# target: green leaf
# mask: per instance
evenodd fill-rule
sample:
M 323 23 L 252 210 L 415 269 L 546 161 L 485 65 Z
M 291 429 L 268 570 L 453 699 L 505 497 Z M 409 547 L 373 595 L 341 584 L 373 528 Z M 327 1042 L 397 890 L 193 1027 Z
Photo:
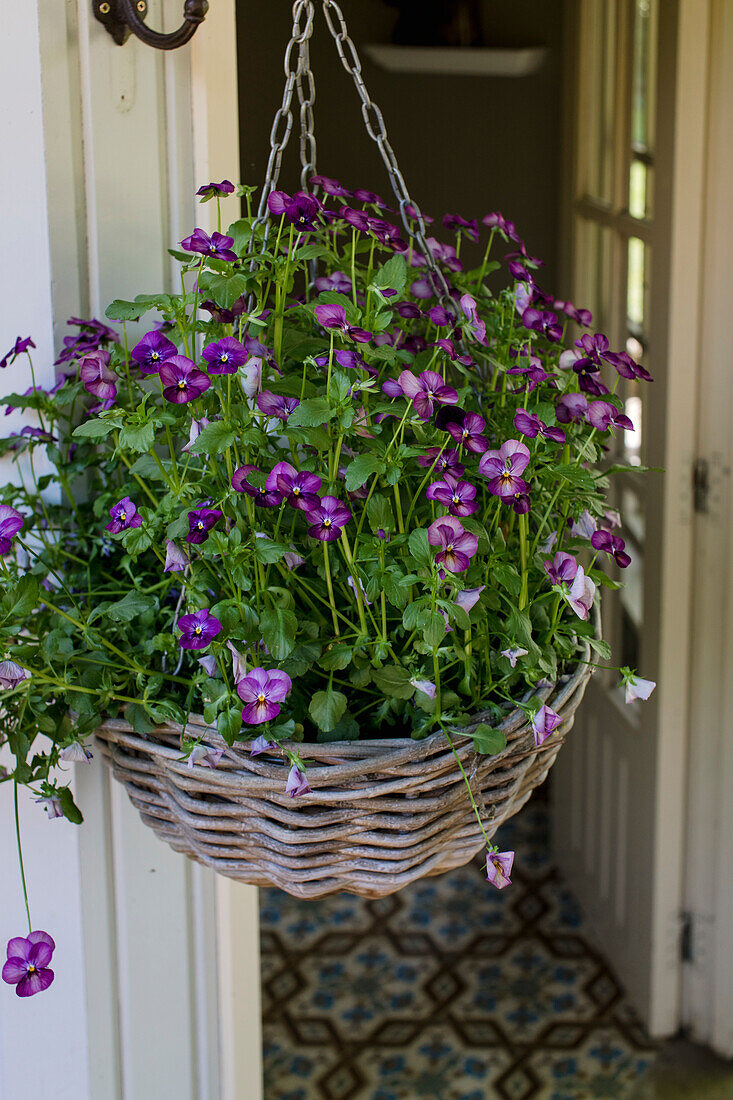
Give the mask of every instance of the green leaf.
M 374 682 L 385 695 L 396 698 L 407 699 L 413 696 L 415 689 L 410 680 L 410 674 L 408 670 L 400 666 L 391 665 L 372 670 L 372 677 Z
M 591 474 L 585 469 L 574 464 L 560 465 L 551 467 L 552 472 L 556 475 L 581 488 L 589 490 L 595 489 L 595 481 Z
M 141 527 L 128 530 L 123 535 L 121 540 L 127 552 L 131 557 L 135 558 L 149 548 L 152 543 L 152 536 L 150 532 Z
M 338 741 L 349 741 L 358 740 L 360 731 L 358 723 L 350 714 L 346 713 L 339 721 L 333 729 L 328 731 L 320 730 L 317 736 L 318 743 L 328 743 Z
M 119 424 L 112 420 L 93 419 L 84 422 L 75 428 L 72 434 L 74 439 L 91 440 L 102 439 L 109 435 Z
M 138 303 L 117 299 L 109 305 L 105 311 L 105 315 L 108 319 L 122 321 L 138 321 L 144 313 L 148 312 L 150 306 L 143 303 Z
M 480 723 L 472 734 L 474 747 L 478 753 L 486 755 L 494 755 L 503 751 L 506 747 L 506 736 L 501 730 L 493 729 L 485 723 Z
M 119 442 L 121 448 L 143 453 L 149 451 L 153 445 L 155 437 L 155 432 L 153 424 L 149 422 L 141 425 L 127 425 L 121 429 Z
M 325 732 L 334 730 L 346 711 L 347 699 L 343 693 L 332 690 L 318 691 L 312 698 L 309 707 L 309 713 L 319 729 Z
M 260 616 L 260 627 L 263 639 L 271 655 L 278 661 L 287 657 L 295 647 L 295 635 L 297 630 L 298 622 L 296 615 L 291 611 L 278 607 L 264 611 Z
M 22 618 L 28 617 L 37 605 L 39 593 L 39 584 L 37 578 L 31 575 L 26 575 L 20 579 L 16 585 L 4 594 L 0 606 L 6 618 L 11 618 L 15 617 Z
M 395 522 L 393 513 L 391 503 L 387 498 L 379 494 L 374 494 L 367 504 L 367 514 L 369 523 L 372 531 L 376 533 L 381 529 L 388 533 L 395 531 Z
M 248 279 L 246 275 L 240 273 L 232 274 L 210 275 L 206 281 L 206 286 L 217 304 L 227 309 L 231 308 L 234 304 L 246 291 L 248 287 Z
M 428 531 L 425 529 L 416 529 L 411 532 L 408 541 L 409 549 L 413 559 L 417 565 L 428 569 L 432 569 L 433 556 L 428 539 Z
M 155 607 L 155 598 L 132 590 L 121 600 L 107 606 L 102 615 L 114 622 L 130 622 L 139 615 Z
M 194 454 L 216 455 L 221 454 L 232 446 L 236 438 L 236 434 L 231 424 L 222 420 L 209 423 L 190 446 L 189 450 Z
M 346 669 L 351 662 L 353 657 L 353 647 L 340 643 L 332 643 L 327 648 L 318 661 L 319 665 L 328 671 Z
M 437 612 L 429 612 L 422 630 L 424 640 L 429 645 L 433 647 L 438 647 L 445 638 L 446 630 L 446 625 L 442 616 Z
M 145 453 L 140 456 L 130 468 L 130 472 L 137 475 L 142 478 L 152 480 L 164 480 L 164 474 L 151 454 Z
M 336 414 L 336 409 L 332 408 L 325 397 L 315 397 L 304 400 L 290 415 L 288 419 L 288 427 L 315 427 L 323 424 L 332 418 Z
M 593 637 L 588 637 L 587 640 L 592 650 L 603 659 L 607 660 L 611 658 L 612 654 L 611 646 L 604 640 Z
M 224 710 L 219 713 L 216 721 L 217 731 L 228 744 L 232 745 L 237 738 L 242 726 L 242 713 L 240 707 L 234 707 Z
M 136 703 L 127 705 L 124 711 L 125 717 L 137 734 L 142 735 L 150 733 L 155 727 L 149 718 L 142 705 Z
M 496 565 L 492 570 L 493 577 L 499 584 L 503 588 L 513 596 L 518 597 L 521 589 L 521 578 L 518 572 L 514 566 L 507 563 Z
M 385 463 L 375 455 L 362 454 L 354 458 L 347 468 L 345 482 L 347 491 L 352 492 L 361 488 L 372 475 L 385 472 Z
M 284 554 L 288 552 L 288 546 L 280 543 L 275 542 L 270 539 L 258 538 L 255 542 L 255 548 L 254 552 L 256 559 L 264 564 L 269 564 L 281 560 Z
M 374 283 L 377 287 L 394 289 L 401 293 L 405 286 L 407 275 L 406 264 L 404 258 L 400 255 L 395 255 L 381 267 L 374 277 Z
M 81 824 L 84 820 L 81 812 L 76 805 L 70 787 L 63 787 L 57 789 L 56 793 L 59 800 L 64 817 L 73 823 L 77 824 Z

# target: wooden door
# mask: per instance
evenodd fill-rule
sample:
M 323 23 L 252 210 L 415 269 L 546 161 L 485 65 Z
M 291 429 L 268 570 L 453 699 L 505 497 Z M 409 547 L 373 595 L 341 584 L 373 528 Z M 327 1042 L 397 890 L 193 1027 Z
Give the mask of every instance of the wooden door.
M 594 330 L 607 333 L 614 348 L 625 349 L 648 368 L 656 380 L 651 384 L 623 383 L 622 395 L 636 430 L 615 441 L 619 457 L 631 465 L 665 467 L 665 473 L 626 473 L 616 478 L 617 503 L 624 515 L 623 536 L 634 561 L 621 578 L 626 586 L 616 593 L 603 592 L 604 633 L 613 646 L 613 665 L 632 665 L 659 685 L 650 702 L 625 706 L 617 672 L 597 672 L 556 771 L 554 789 L 555 845 L 558 861 L 587 913 L 599 942 L 652 1034 L 671 1034 L 679 1023 L 681 881 L 687 716 L 692 524 L 691 473 L 693 467 L 697 304 L 700 260 L 695 248 L 702 216 L 705 24 L 698 21 L 705 4 L 685 0 L 586 0 L 576 5 L 573 48 L 576 82 L 572 95 L 574 168 L 568 212 L 572 263 L 571 294 L 575 302 L 594 311 Z

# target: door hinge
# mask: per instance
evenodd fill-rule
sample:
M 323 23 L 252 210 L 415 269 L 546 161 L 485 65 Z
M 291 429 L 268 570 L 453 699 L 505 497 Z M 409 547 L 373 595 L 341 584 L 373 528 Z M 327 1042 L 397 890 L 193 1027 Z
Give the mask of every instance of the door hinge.
M 680 939 L 680 957 L 683 962 L 692 962 L 694 958 L 693 915 L 690 911 L 686 911 L 681 914 Z
M 694 512 L 703 514 L 709 512 L 710 477 L 709 464 L 707 459 L 703 458 L 698 458 L 695 462 L 693 468 L 693 490 Z

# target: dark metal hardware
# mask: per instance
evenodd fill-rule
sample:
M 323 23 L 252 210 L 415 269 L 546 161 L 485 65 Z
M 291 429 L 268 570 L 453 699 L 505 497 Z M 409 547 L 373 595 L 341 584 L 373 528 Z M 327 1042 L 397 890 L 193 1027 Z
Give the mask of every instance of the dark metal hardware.
M 695 513 L 706 514 L 709 510 L 710 478 L 709 462 L 703 458 L 698 458 L 695 462 L 693 468 L 693 505 Z
M 183 17 L 184 22 L 176 31 L 167 34 L 153 30 L 146 25 L 144 18 L 148 10 L 147 0 L 92 0 L 93 12 L 96 19 L 102 23 L 118 45 L 123 45 L 132 31 L 144 43 L 158 49 L 167 50 L 175 49 L 187 43 L 193 36 L 201 22 L 205 19 L 209 6 L 208 0 L 185 0 Z
M 693 915 L 688 911 L 681 913 L 680 942 L 680 957 L 683 962 L 690 962 L 694 961 L 693 922 Z

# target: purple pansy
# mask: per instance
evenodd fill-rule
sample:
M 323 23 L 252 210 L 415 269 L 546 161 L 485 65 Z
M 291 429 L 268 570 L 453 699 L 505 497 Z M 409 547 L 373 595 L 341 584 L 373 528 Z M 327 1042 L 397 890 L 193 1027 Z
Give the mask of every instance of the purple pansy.
M 410 290 L 413 295 L 420 300 L 427 300 L 434 297 L 435 293 L 434 289 L 427 278 L 422 278 L 412 282 L 410 286 Z
M 556 417 L 559 422 L 566 424 L 578 422 L 585 419 L 588 409 L 588 403 L 587 399 L 583 393 L 567 393 L 560 397 L 556 404 Z
M 574 538 L 579 538 L 590 539 L 597 530 L 597 524 L 595 519 L 586 508 L 578 519 L 571 522 L 570 531 Z
M 161 365 L 159 373 L 163 389 L 163 396 L 171 403 L 187 403 L 200 397 L 211 385 L 211 381 L 206 373 L 198 369 L 193 361 L 183 355 L 175 355 Z
M 31 337 L 23 338 L 18 336 L 9 351 L 4 355 L 0 361 L 0 369 L 5 369 L 9 362 L 13 362 L 16 357 L 25 352 L 30 347 L 37 348 Z
M 432 523 L 428 529 L 428 539 L 430 545 L 440 548 L 435 558 L 436 563 L 444 565 L 447 570 L 452 573 L 462 572 L 468 569 L 471 557 L 475 554 L 478 546 L 478 539 L 474 534 L 466 531 L 458 519 L 449 515 L 438 519 Z
M 342 196 L 350 196 L 351 193 L 336 179 L 320 175 L 313 175 L 310 179 L 310 183 L 316 186 L 321 186 L 325 193 L 335 197 Z
M 249 356 L 243 345 L 235 338 L 228 336 L 206 346 L 202 352 L 202 356 L 208 365 L 208 372 L 213 375 L 234 374 L 242 364 L 246 362 Z
M 339 538 L 342 529 L 352 517 L 350 509 L 335 497 L 330 495 L 326 495 L 320 499 L 317 505 L 306 512 L 306 519 L 310 525 L 308 532 L 310 536 L 323 541 L 331 541 Z
M 216 197 L 226 196 L 234 193 L 235 187 L 233 183 L 226 179 L 218 183 L 211 182 L 206 185 L 202 185 L 195 194 L 204 202 Z
M 292 798 L 300 796 L 311 792 L 311 788 L 308 783 L 304 772 L 294 763 L 293 763 L 290 769 L 287 780 L 285 789 L 287 794 Z
M 318 277 L 315 281 L 315 288 L 319 293 L 325 291 L 335 291 L 346 295 L 350 295 L 352 290 L 352 281 L 346 274 L 339 271 L 335 271 L 329 275 Z
M 268 197 L 268 207 L 271 213 L 277 216 L 283 216 L 301 232 L 313 231 L 316 227 L 318 216 L 322 208 L 321 204 L 314 196 L 302 191 L 297 192 L 291 196 L 284 192 L 274 190 Z
M 646 381 L 653 381 L 652 377 L 646 369 L 642 365 L 637 363 L 627 352 L 623 351 L 618 353 L 607 352 L 605 356 L 606 361 L 613 365 L 619 374 L 623 377 L 629 379 L 639 378 Z
M 54 940 L 45 931 L 31 931 L 27 937 L 13 937 L 7 944 L 7 959 L 2 970 L 2 978 L 7 984 L 16 985 L 16 994 L 20 997 L 29 997 L 48 988 L 54 979 L 54 972 L 49 967 L 55 947 Z
M 0 687 L 4 690 L 12 690 L 31 675 L 28 671 L 14 661 L 5 660 L 0 662 Z
M 453 326 L 456 319 L 454 313 L 447 311 L 443 306 L 437 305 L 431 308 L 428 312 L 428 316 L 432 323 L 439 327 Z
M 596 550 L 605 552 L 614 559 L 617 565 L 621 568 L 627 568 L 631 562 L 631 558 L 625 549 L 625 542 L 621 537 L 612 535 L 610 531 L 602 529 L 594 532 L 591 537 L 591 544 Z
M 459 452 L 451 448 L 443 450 L 437 447 L 429 447 L 423 456 L 418 457 L 418 464 L 424 468 L 434 467 L 436 473 L 449 473 L 459 479 L 465 471 L 464 463 L 460 463 Z
M 505 657 L 509 662 L 512 669 L 516 667 L 517 662 L 520 657 L 528 654 L 528 650 L 522 647 L 514 647 L 500 651 L 501 655 Z
M 382 198 L 376 193 L 372 191 L 360 188 L 354 190 L 353 195 L 356 200 L 365 204 L 374 205 L 385 210 L 386 204 Z
M 222 510 L 204 507 L 188 511 L 189 532 L 186 537 L 186 541 L 193 544 L 200 545 L 207 541 L 210 532 L 222 516 Z
M 203 229 L 195 228 L 192 234 L 180 242 L 183 249 L 188 252 L 201 254 L 225 261 L 231 262 L 236 261 L 238 257 L 232 249 L 234 239 L 215 231 L 209 236 Z
M 475 499 L 477 491 L 475 486 L 467 482 L 458 480 L 447 474 L 444 479 L 433 483 L 428 488 L 426 494 L 428 500 L 436 501 L 448 509 L 450 514 L 454 516 L 467 516 L 475 513 L 479 507 Z
M 503 852 L 488 852 L 486 859 L 487 881 L 498 889 L 503 889 L 511 884 L 510 874 L 512 870 L 515 854 L 513 850 Z
M 127 530 L 140 527 L 142 523 L 142 518 L 138 512 L 136 506 L 129 497 L 125 497 L 115 504 L 109 511 L 111 522 L 106 525 L 106 529 L 113 534 L 118 534 Z
M 300 403 L 296 398 L 275 394 L 268 390 L 264 390 L 256 397 L 256 403 L 259 410 L 265 414 L 285 421 Z
M 587 421 L 597 430 L 602 432 L 609 431 L 612 427 L 630 431 L 634 431 L 634 426 L 629 417 L 622 413 L 613 405 L 609 402 L 600 400 L 589 403 L 587 411 Z
M 320 324 L 327 329 L 334 329 L 340 331 L 358 343 L 368 343 L 371 339 L 373 334 L 360 328 L 348 324 L 344 307 L 337 304 L 320 304 L 315 307 L 315 315 Z
M 479 318 L 477 311 L 477 304 L 475 299 L 469 294 L 464 294 L 460 299 L 460 305 L 467 322 L 465 327 L 480 344 L 487 345 L 485 322 Z
M 514 423 L 515 428 L 522 434 L 530 438 L 534 438 L 539 434 L 552 442 L 561 443 L 565 442 L 565 434 L 562 428 L 545 424 L 536 414 L 530 413 L 523 409 L 518 409 L 515 414 Z
M 166 555 L 164 567 L 164 572 L 183 572 L 190 563 L 188 556 L 173 540 L 166 539 Z
M 216 617 L 212 616 L 208 609 L 202 609 L 196 612 L 182 616 L 178 621 L 176 625 L 181 632 L 181 636 L 179 640 L 179 645 L 182 649 L 191 650 L 199 650 L 207 647 L 215 636 L 219 635 L 223 625 Z
M 485 420 L 476 413 L 468 412 L 463 415 L 462 423 L 448 423 L 445 428 L 455 441 L 465 447 L 468 452 L 479 454 L 485 452 L 488 448 L 488 442 L 482 433 L 485 429 Z
M 490 450 L 483 454 L 479 464 L 479 473 L 488 479 L 488 490 L 505 501 L 517 495 L 525 495 L 528 489 L 528 484 L 521 476 L 530 461 L 530 453 L 526 446 L 518 440 L 510 439 L 501 445 L 498 450 Z
M 627 673 L 622 682 L 625 686 L 625 703 L 629 704 L 636 700 L 640 700 L 644 701 L 648 700 L 656 686 L 656 682 L 642 678 L 634 673 Z
M 158 331 L 153 330 L 145 335 L 135 346 L 130 353 L 132 358 L 138 365 L 143 374 L 150 374 L 157 373 L 162 363 L 177 355 L 177 349 L 175 344 Z
M 479 237 L 478 223 L 476 219 L 468 220 L 459 215 L 454 215 L 446 214 L 443 218 L 443 224 L 446 229 L 452 230 L 458 233 L 463 233 L 473 241 L 478 243 Z
M 237 693 L 245 704 L 242 714 L 243 721 L 251 726 L 270 721 L 280 713 L 280 704 L 285 699 L 292 689 L 292 681 L 286 673 L 278 669 L 266 670 L 261 667 L 251 669 L 249 674 L 237 683 Z
M 465 612 L 469 613 L 479 600 L 480 595 L 487 586 L 483 585 L 476 588 L 469 589 L 465 589 L 455 595 L 453 602 L 460 606 Z
M 267 478 L 265 486 L 267 490 L 276 490 L 294 507 L 307 511 L 316 507 L 319 503 L 318 494 L 323 480 L 316 474 L 306 471 L 298 471 L 290 463 L 283 461 L 277 463 Z
M 583 567 L 578 565 L 576 574 L 568 590 L 562 593 L 569 605 L 578 617 L 585 621 L 589 618 L 589 614 L 593 604 L 595 593 L 595 584 L 590 578 L 586 576 Z
M 523 325 L 529 329 L 543 334 L 549 341 L 557 343 L 562 339 L 563 331 L 556 314 L 551 311 L 538 310 L 533 307 L 528 307 L 521 316 Z
M 473 361 L 470 356 L 461 353 L 450 338 L 445 337 L 436 340 L 434 346 L 439 347 L 446 352 L 451 361 L 467 367 L 473 365 Z
M 361 210 L 354 209 L 348 206 L 342 206 L 340 213 L 341 217 L 354 229 L 364 233 L 368 232 L 370 227 L 370 219 L 368 214 Z
M 59 759 L 67 762 L 88 764 L 92 762 L 93 756 L 92 752 L 81 742 L 77 740 L 74 740 L 59 751 Z
M 482 223 L 491 230 L 498 229 L 506 238 L 515 242 L 520 240 L 513 222 L 507 220 L 499 211 L 488 214 L 482 218 Z
M 254 499 L 256 505 L 263 507 L 277 507 L 283 502 L 283 494 L 276 489 L 268 488 L 264 485 L 257 487 L 250 484 L 247 477 L 253 472 L 259 472 L 257 466 L 247 464 L 234 471 L 231 481 L 233 489 L 238 492 L 242 492 Z
M 340 366 L 346 369 L 363 369 L 373 373 L 373 368 L 368 366 L 359 352 L 353 349 L 335 349 L 333 353 L 333 357 Z M 329 361 L 330 353 L 325 353 L 315 357 L 314 362 L 321 367 L 327 367 Z
M 276 741 L 270 740 L 264 735 L 259 735 L 257 738 L 253 739 L 250 745 L 250 757 L 254 757 L 268 751 L 277 750 L 279 746 Z
M 11 548 L 12 540 L 22 528 L 24 520 L 22 514 L 15 509 L 8 505 L 0 504 L 0 555 L 7 554 Z
M 547 575 L 553 585 L 565 583 L 570 584 L 575 577 L 578 568 L 578 564 L 575 558 L 570 554 L 564 551 L 557 551 L 554 556 L 553 561 L 544 561 L 544 568 Z
M 426 370 L 416 377 L 412 372 L 405 370 L 399 376 L 399 385 L 404 396 L 412 400 L 417 415 L 423 420 L 429 420 L 433 413 L 435 404 L 456 404 L 458 400 L 457 392 L 453 387 L 447 386 L 442 377 L 434 371 Z
M 85 391 L 100 399 L 103 408 L 109 408 L 113 403 L 117 395 L 116 375 L 109 367 L 110 354 L 106 351 L 101 350 L 84 356 L 80 361 L 79 372 Z
M 197 764 L 211 768 L 216 768 L 222 758 L 224 751 L 223 749 L 214 749 L 213 747 L 204 745 L 195 745 L 191 750 L 188 756 L 187 764 L 190 770 Z M 200 663 L 205 660 L 209 658 L 201 658 Z
M 561 723 L 561 716 L 551 708 L 543 704 L 531 720 L 534 736 L 535 745 L 538 747 L 548 738 Z

